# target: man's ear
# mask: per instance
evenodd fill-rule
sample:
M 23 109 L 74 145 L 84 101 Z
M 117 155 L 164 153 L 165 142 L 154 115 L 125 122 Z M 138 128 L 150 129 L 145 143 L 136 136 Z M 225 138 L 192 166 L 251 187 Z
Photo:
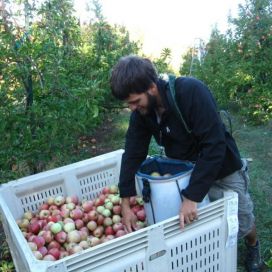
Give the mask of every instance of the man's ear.
M 157 95 L 158 93 L 158 89 L 156 84 L 154 83 L 153 82 L 150 86 L 150 88 L 148 90 L 149 94 L 153 95 Z

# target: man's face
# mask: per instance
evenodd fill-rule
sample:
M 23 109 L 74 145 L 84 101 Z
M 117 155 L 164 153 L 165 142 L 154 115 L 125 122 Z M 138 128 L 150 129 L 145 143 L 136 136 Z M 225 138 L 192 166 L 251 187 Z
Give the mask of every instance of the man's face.
M 132 94 L 125 100 L 127 103 L 130 109 L 130 110 L 135 111 L 135 110 L 139 111 L 140 114 L 145 115 L 149 113 L 157 107 L 157 102 L 156 97 L 148 92 L 144 92 L 146 93 L 136 94 Z

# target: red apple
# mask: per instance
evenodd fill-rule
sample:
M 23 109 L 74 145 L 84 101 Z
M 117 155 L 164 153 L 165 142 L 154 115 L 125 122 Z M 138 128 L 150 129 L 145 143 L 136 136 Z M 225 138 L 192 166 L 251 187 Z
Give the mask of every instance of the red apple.
M 93 221 L 97 220 L 98 214 L 95 210 L 93 210 L 88 213 L 89 219 L 89 220 L 93 220 Z
M 76 219 L 75 221 L 75 225 L 77 230 L 81 229 L 84 225 L 84 223 L 82 219 Z
M 36 236 L 32 239 L 32 243 L 33 241 L 37 246 L 38 249 L 44 246 L 45 244 L 45 239 L 41 236 Z
M 82 207 L 84 211 L 84 212 L 88 212 L 92 210 L 94 205 L 93 201 L 89 200 L 90 201 L 86 201 L 82 203 Z
M 48 251 L 46 247 L 44 246 L 41 247 L 37 250 L 43 255 L 41 256 L 45 256 L 46 255 Z
M 106 195 L 110 193 L 110 188 L 107 186 L 103 188 L 102 191 L 103 194 Z
M 70 217 L 75 220 L 77 219 L 81 219 L 83 216 L 83 211 L 81 209 L 77 208 L 73 210 L 70 212 Z
M 55 248 L 60 249 L 61 247 L 60 243 L 58 243 L 58 242 L 54 240 L 50 242 L 47 247 L 48 250 L 52 248 Z
M 146 216 L 145 211 L 146 210 L 142 209 L 140 210 L 136 213 L 136 217 L 137 215 L 138 220 L 143 221 L 145 221 Z
M 58 243 L 62 244 L 66 242 L 67 237 L 67 233 L 63 231 L 58 232 L 55 236 L 55 239 Z
M 108 235 L 114 235 L 114 232 L 112 226 L 107 226 L 105 229 L 105 234 Z
M 30 223 L 28 226 L 28 232 L 30 232 L 34 234 L 38 234 L 41 228 L 38 222 L 33 222 L 35 223 Z
M 42 235 L 42 236 L 44 239 L 46 243 L 50 243 L 53 239 L 54 238 L 52 232 L 48 230 L 46 231 L 44 231 Z
M 122 210 L 120 205 L 114 205 L 112 209 L 113 213 L 116 214 L 121 214 L 121 212 Z
M 56 260 L 58 260 L 60 256 L 60 249 L 56 248 L 52 248 L 48 250 L 48 254 L 53 256 Z

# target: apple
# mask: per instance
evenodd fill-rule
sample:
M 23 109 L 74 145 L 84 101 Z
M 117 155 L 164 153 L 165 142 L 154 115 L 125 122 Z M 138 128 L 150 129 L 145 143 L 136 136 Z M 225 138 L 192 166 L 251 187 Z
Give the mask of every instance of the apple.
M 55 248 L 60 249 L 61 247 L 60 243 L 58 243 L 58 242 L 54 240 L 52 241 L 48 244 L 47 249 L 50 250 L 51 248 Z
M 136 222 L 137 230 L 140 229 L 144 228 L 146 226 L 145 222 L 141 221 L 138 221 Z
M 154 172 L 151 173 L 150 176 L 155 177 L 160 177 L 161 176 L 159 172 L 154 171 Z
M 113 226 L 107 226 L 105 229 L 105 234 L 108 235 L 114 235 L 114 231 L 112 227 Z
M 82 229 L 80 231 L 79 229 L 80 238 L 81 236 L 81 241 L 87 240 L 89 234 L 89 230 L 87 228 L 87 231 L 86 231 Z
M 87 227 L 90 231 L 94 231 L 97 227 L 97 223 L 96 222 L 92 220 L 93 221 L 88 222 Z
M 64 225 L 67 223 L 74 223 L 74 220 L 73 219 L 68 217 L 69 218 L 65 218 L 63 221 Z
M 144 205 L 144 201 L 143 201 L 142 197 L 138 197 L 140 196 L 136 197 L 136 200 L 139 205 L 142 206 Z
M 89 200 L 90 201 L 85 201 L 82 203 L 82 207 L 84 212 L 88 212 L 92 210 L 94 205 L 93 201 Z
M 100 239 L 97 237 L 91 237 L 89 238 L 88 239 L 88 240 L 90 244 L 91 247 L 95 246 L 101 243 Z
M 105 209 L 105 207 L 101 205 L 99 206 L 97 206 L 96 211 L 101 214 L 102 214 Z
M 55 239 L 58 243 L 62 244 L 66 242 L 67 237 L 67 233 L 65 231 L 61 231 L 59 232 L 55 235 Z
M 45 241 L 44 237 L 40 236 L 35 236 L 31 241 L 35 243 L 36 244 L 38 249 L 44 246 L 46 241 Z
M 43 256 L 40 251 L 33 251 L 33 253 L 36 259 L 41 260 L 43 259 Z
M 105 208 L 111 210 L 113 209 L 113 204 L 110 200 L 108 201 L 104 204 L 104 206 Z
M 97 219 L 96 221 L 98 225 L 103 225 L 104 224 L 104 220 L 105 218 L 102 214 L 98 214 Z
M 70 232 L 68 232 L 67 241 L 70 242 L 79 243 L 81 241 L 81 237 L 79 232 L 78 230 L 74 230 Z
M 102 193 L 106 195 L 110 193 L 110 188 L 107 186 L 102 189 Z
M 48 250 L 48 255 L 52 255 L 56 260 L 58 260 L 60 256 L 60 249 L 56 248 L 52 248 Z
M 63 228 L 66 233 L 70 233 L 71 231 L 75 230 L 75 223 L 69 222 L 63 225 L 65 226 Z
M 73 210 L 70 212 L 70 217 L 75 220 L 77 219 L 81 219 L 83 216 L 83 211 L 81 209 L 77 208 Z
M 140 210 L 136 213 L 136 217 L 137 215 L 138 220 L 143 221 L 145 221 L 146 216 L 145 211 L 146 210 L 142 209 Z
M 102 213 L 103 216 L 106 217 L 110 217 L 111 215 L 111 211 L 108 209 L 104 209 Z
M 49 197 L 47 200 L 47 202 L 49 205 L 53 205 L 54 203 L 54 197 Z
M 66 208 L 71 211 L 71 210 L 75 209 L 76 205 L 72 202 L 66 204 Z
M 103 235 L 104 229 L 104 227 L 103 226 L 99 226 L 93 231 L 93 235 L 98 238 L 99 238 Z
M 79 244 L 75 244 L 77 245 L 73 246 L 69 252 L 71 253 L 69 254 L 73 254 L 83 251 L 83 249 Z
M 41 256 L 45 256 L 46 255 L 48 251 L 46 247 L 44 246 L 41 247 L 37 250 L 43 255 Z
M 60 206 L 64 204 L 65 202 L 65 198 L 62 196 L 61 195 L 57 196 L 54 200 L 54 204 L 58 206 Z
M 84 225 L 84 223 L 82 219 L 76 219 L 75 222 L 75 226 L 77 230 L 80 230 Z
M 42 235 L 42 236 L 44 239 L 46 243 L 50 243 L 53 239 L 54 238 L 52 232 L 48 230 L 46 231 L 44 231 Z
M 114 223 L 113 222 L 111 218 L 112 217 L 105 217 L 104 222 L 104 226 L 110 226 Z
M 86 240 L 82 240 L 79 244 L 80 247 L 82 247 L 82 249 L 86 249 L 89 248 L 90 245 L 89 244 Z
M 68 218 L 70 215 L 70 210 L 66 208 L 64 210 L 63 208 L 60 212 L 61 217 L 62 215 L 62 218 Z
M 67 196 L 65 200 L 66 203 L 74 203 L 76 206 L 79 202 L 79 200 L 77 196 L 75 195 L 71 195 L 73 196 Z
M 110 189 L 110 193 L 113 194 L 117 194 L 119 190 L 117 185 L 111 185 L 109 189 Z
M 48 210 L 41 210 L 39 214 L 39 218 L 42 219 L 47 219 L 50 215 L 50 211 Z
M 34 214 L 30 211 L 28 211 L 23 214 L 23 218 L 30 220 L 29 221 L 33 218 Z
M 30 223 L 28 219 L 24 218 L 20 221 L 19 227 L 21 228 L 19 229 L 23 229 L 26 230 L 29 224 Z
M 115 233 L 119 231 L 120 230 L 124 230 L 124 225 L 120 222 L 118 223 L 113 224 L 113 226 L 112 226 Z
M 57 205 L 53 204 L 54 205 L 50 205 L 48 210 L 51 212 L 54 210 L 58 210 L 59 209 Z
M 39 210 L 48 210 L 49 208 L 49 204 L 47 203 L 43 203 L 39 208 Z
M 118 195 L 114 195 L 111 199 L 111 200 L 114 205 L 119 204 L 120 204 L 120 197 Z
M 30 223 L 28 226 L 28 232 L 30 232 L 34 234 L 38 234 L 41 228 L 39 223 L 37 222 L 33 222 L 35 223 Z
M 136 200 L 136 196 L 133 196 L 129 198 L 130 206 L 136 205 L 137 204 Z
M 119 205 L 114 205 L 112 210 L 113 212 L 113 214 L 120 215 L 121 213 L 121 206 Z
M 56 261 L 56 258 L 50 254 L 48 254 L 44 256 L 43 259 L 43 260 L 48 261 Z
M 31 251 L 37 251 L 37 249 L 38 249 L 36 244 L 33 242 L 28 242 L 28 246 L 30 247 Z
M 125 235 L 126 233 L 126 231 L 124 230 L 118 230 L 115 235 L 115 237 L 120 237 Z
M 117 223 L 121 222 L 121 216 L 119 215 L 113 215 L 112 218 L 113 223 Z
M 97 220 L 98 214 L 95 210 L 88 212 L 89 219 L 92 220 Z
M 140 205 L 136 205 L 131 208 L 131 209 L 136 216 L 137 212 L 141 210 L 141 206 Z
M 60 222 L 56 222 L 58 223 L 54 223 L 50 228 L 50 229 L 52 232 L 52 233 L 56 234 L 60 232 L 62 230 L 62 226 Z
M 70 255 L 69 254 L 67 251 L 62 251 L 61 250 L 59 259 L 62 259 Z

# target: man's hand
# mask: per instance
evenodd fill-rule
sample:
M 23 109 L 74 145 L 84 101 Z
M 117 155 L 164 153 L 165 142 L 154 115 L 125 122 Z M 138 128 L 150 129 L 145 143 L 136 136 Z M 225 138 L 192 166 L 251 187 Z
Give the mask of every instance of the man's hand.
M 192 201 L 184 197 L 183 196 L 183 200 L 182 205 L 180 211 L 180 226 L 182 230 L 184 228 L 185 224 L 189 224 L 191 223 L 198 218 L 197 209 L 197 202 Z
M 131 232 L 134 230 L 138 229 L 137 228 L 136 221 L 137 223 L 137 217 L 130 208 L 129 198 L 122 198 L 121 209 L 122 207 L 122 220 L 125 227 L 126 231 L 130 233 Z

